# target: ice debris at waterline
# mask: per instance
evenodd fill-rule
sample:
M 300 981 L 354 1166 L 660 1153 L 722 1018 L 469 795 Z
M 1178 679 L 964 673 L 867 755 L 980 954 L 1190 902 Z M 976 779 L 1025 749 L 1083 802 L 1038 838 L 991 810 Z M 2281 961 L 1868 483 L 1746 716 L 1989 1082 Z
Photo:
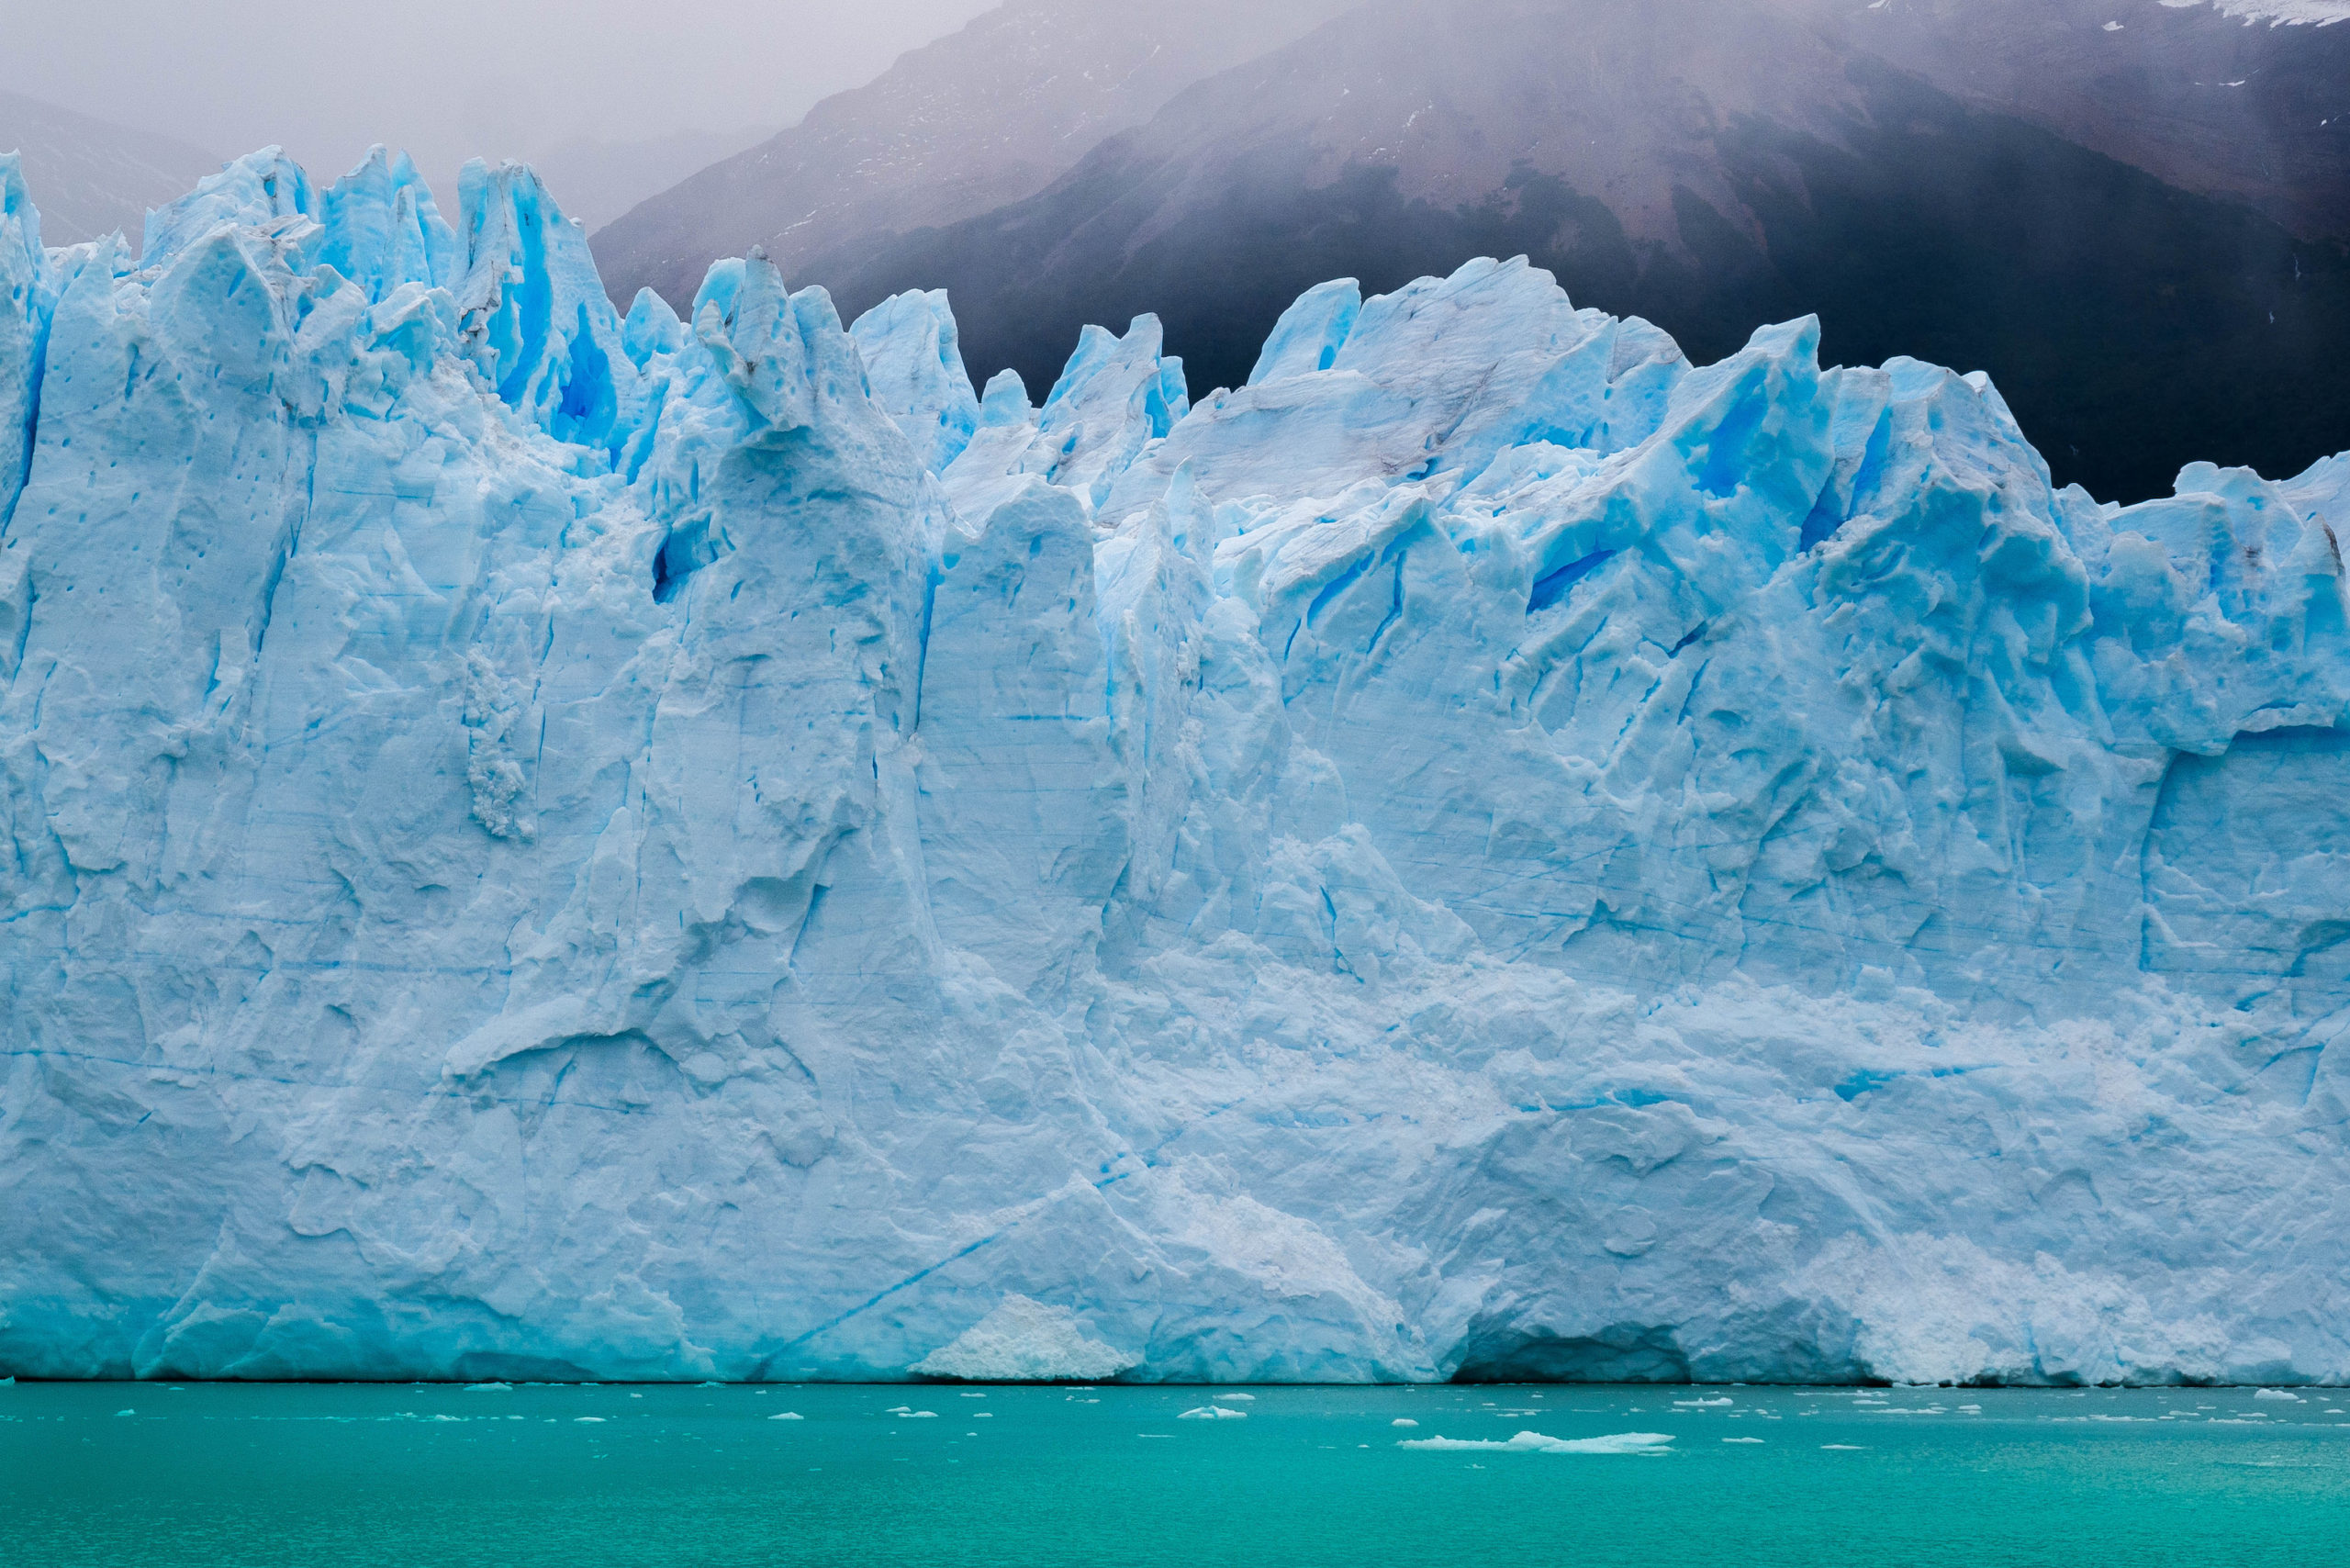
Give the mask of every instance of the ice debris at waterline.
M 1563 1439 L 1524 1429 L 1506 1440 L 1454 1439 L 1443 1437 L 1399 1440 L 1395 1446 L 1403 1449 L 1451 1451 L 1503 1451 L 1623 1455 L 1662 1453 L 1673 1440 L 1673 1435 L 1639 1432 L 1620 1433 L 1579 1439 Z
M 912 1364 L 912 1372 L 933 1377 L 990 1382 L 1050 1381 L 1097 1382 L 1112 1378 L 1136 1365 L 1137 1359 L 1082 1335 L 1071 1308 L 1049 1306 L 1015 1294 L 1006 1295 L 987 1316 L 946 1346 Z
M 2198 465 L 2172 498 L 2122 510 L 2057 490 L 1989 383 L 1913 362 L 1822 372 L 1809 320 L 1697 368 L 1654 326 L 1574 308 L 1542 272 L 1484 260 L 1374 299 L 1326 284 L 1284 316 L 1248 385 L 1193 404 L 1152 319 L 1087 335 L 1041 409 L 1007 375 L 973 399 L 943 297 L 901 296 L 852 328 L 756 256 L 715 266 L 686 321 L 649 295 L 616 317 L 580 234 L 526 169 L 470 167 L 452 228 L 406 162 L 376 156 L 327 190 L 264 151 L 151 218 L 146 241 L 45 250 L 13 163 L 0 163 L 0 969 L 7 1067 L 0 1124 L 0 1371 L 57 1375 L 321 1377 L 1407 1379 L 2338 1380 L 2350 1377 L 2350 656 L 2337 532 L 2350 517 L 2350 459 L 2281 483 Z

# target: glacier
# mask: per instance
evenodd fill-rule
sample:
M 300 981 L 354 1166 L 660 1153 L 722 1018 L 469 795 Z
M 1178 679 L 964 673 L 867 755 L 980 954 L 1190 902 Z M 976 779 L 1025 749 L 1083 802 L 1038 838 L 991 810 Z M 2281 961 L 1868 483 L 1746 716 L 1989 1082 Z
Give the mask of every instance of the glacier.
M 1042 405 L 1009 374 L 973 394 L 944 296 L 901 295 L 851 325 L 756 253 L 713 267 L 688 313 L 606 300 L 583 234 L 525 167 L 471 165 L 446 216 L 406 160 L 379 152 L 329 187 L 271 150 L 234 162 L 126 240 L 48 249 L 12 159 L 0 181 L 0 1372 L 47 1377 L 1480 1379 L 2302 1383 L 2350 1380 L 2350 643 L 2338 533 L 2350 521 L 2350 454 L 2288 481 L 2197 465 L 2171 498 L 2124 508 L 2058 488 L 1990 381 L 1915 362 L 1823 370 L 1814 320 L 1766 327 L 1727 361 L 1697 367 L 1655 326 L 1574 307 L 1544 272 L 1488 259 L 1376 297 L 1332 282 L 1284 315 L 1248 384 L 1193 401 L 1154 319 L 1088 333 Z

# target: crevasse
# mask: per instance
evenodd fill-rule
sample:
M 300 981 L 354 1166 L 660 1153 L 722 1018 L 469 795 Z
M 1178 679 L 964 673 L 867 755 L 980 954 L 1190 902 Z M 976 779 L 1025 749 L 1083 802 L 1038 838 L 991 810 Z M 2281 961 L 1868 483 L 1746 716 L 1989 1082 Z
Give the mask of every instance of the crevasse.
M 649 294 L 617 317 L 578 230 L 524 168 L 469 169 L 452 227 L 405 160 L 376 156 L 323 192 L 273 150 L 240 161 L 151 220 L 145 241 L 47 250 L 11 160 L 0 175 L 0 1371 L 49 1376 L 888 1378 L 926 1373 L 1228 1380 L 1483 1377 L 2120 1381 L 2350 1379 L 2350 664 L 2338 531 L 2350 521 L 2350 456 L 2288 481 L 2192 466 L 2171 498 L 2123 510 L 2058 489 L 1989 382 L 1913 362 L 1822 371 L 1813 321 L 1770 327 L 1721 364 L 1695 368 L 1656 327 L 1574 308 L 1543 272 L 1484 260 L 1377 298 L 1326 284 L 1284 317 L 1248 385 L 1193 403 L 1152 319 L 1088 336 L 1041 408 L 1008 375 L 974 398 L 944 296 L 901 296 L 850 329 L 757 255 L 715 267 L 685 319 Z

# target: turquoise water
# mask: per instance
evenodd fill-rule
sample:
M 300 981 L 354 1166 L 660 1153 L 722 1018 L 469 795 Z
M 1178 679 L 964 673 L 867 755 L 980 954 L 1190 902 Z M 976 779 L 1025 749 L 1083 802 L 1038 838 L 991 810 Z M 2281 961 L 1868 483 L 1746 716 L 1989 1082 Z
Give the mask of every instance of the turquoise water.
M 1489 1387 L 1255 1389 L 1244 1419 L 1181 1419 L 1210 1390 L 814 1386 L 730 1387 L 114 1384 L 0 1387 L 0 1563 L 31 1565 L 662 1564 L 1178 1565 L 1610 1564 L 1701 1568 L 2050 1564 L 2324 1564 L 2350 1561 L 2350 1401 L 2318 1390 L 2289 1403 L 2240 1391 L 1826 1391 Z M 1637 1431 L 1672 1436 L 1655 1454 L 1403 1449 L 1398 1439 L 1506 1440 L 1524 1430 L 1570 1441 Z

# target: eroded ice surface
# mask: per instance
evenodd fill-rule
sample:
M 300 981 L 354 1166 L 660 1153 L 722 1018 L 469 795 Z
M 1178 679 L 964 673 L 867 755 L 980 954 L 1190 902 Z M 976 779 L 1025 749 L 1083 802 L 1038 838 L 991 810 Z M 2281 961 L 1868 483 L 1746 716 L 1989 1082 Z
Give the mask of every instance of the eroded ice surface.
M 13 166 L 0 162 L 0 1371 L 58 1374 L 703 1378 L 962 1374 L 1221 1380 L 1481 1376 L 2300 1381 L 2350 1377 L 2344 1048 L 2350 1011 L 2350 660 L 2337 531 L 2350 519 L 2350 458 L 2287 482 L 2197 466 L 2171 498 L 2124 510 L 2058 490 L 1988 382 L 1915 363 L 1822 372 L 1807 321 L 1697 369 L 1654 327 L 1573 308 L 1542 272 L 1484 261 L 1375 299 L 1326 285 L 1282 321 L 1249 384 L 1192 403 L 1152 320 L 1089 335 L 1041 408 L 1013 377 L 972 398 L 943 297 L 901 297 L 856 327 L 756 257 L 717 266 L 685 320 L 650 295 L 617 318 L 577 230 L 524 169 L 469 170 L 450 222 L 402 160 L 375 159 L 328 190 L 269 152 L 238 162 L 125 243 L 44 251 Z
M 1069 1308 L 1048 1306 L 1015 1294 L 1005 1295 L 992 1311 L 950 1343 L 915 1363 L 911 1370 L 923 1376 L 977 1382 L 1099 1381 L 1113 1378 L 1135 1365 L 1137 1359 L 1083 1337 Z

